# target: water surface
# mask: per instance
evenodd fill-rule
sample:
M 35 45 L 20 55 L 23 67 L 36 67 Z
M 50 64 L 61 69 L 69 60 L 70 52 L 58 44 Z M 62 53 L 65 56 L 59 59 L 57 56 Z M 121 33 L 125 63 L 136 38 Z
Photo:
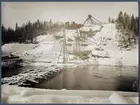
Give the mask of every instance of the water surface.
M 138 78 L 138 68 L 136 67 L 130 67 L 108 66 L 80 66 L 75 68 L 69 67 L 67 68 L 55 77 L 47 82 L 47 81 L 42 82 L 42 83 L 37 85 L 36 87 L 42 88 L 53 89 L 61 89 L 78 90 L 111 90 L 128 91 L 133 91 L 133 85 L 134 81 Z

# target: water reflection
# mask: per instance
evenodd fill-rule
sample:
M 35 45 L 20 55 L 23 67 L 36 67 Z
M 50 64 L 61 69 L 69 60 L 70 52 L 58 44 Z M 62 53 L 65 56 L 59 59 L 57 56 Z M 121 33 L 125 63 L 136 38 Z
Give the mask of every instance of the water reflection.
M 79 66 L 81 67 L 71 68 L 67 68 L 55 77 L 49 81 L 45 81 L 40 84 L 36 85 L 36 87 L 43 88 L 55 89 L 59 89 L 82 90 L 116 90 L 129 91 L 133 91 L 133 87 L 132 87 L 134 82 L 138 77 L 138 68 L 136 67 L 125 67 L 107 66 Z

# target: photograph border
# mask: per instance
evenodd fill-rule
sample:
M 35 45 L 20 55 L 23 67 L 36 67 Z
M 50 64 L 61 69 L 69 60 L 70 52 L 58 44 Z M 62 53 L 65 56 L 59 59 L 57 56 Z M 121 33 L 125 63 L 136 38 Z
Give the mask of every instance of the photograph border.
M 140 19 L 140 4 L 140 0 L 1 0 L 0 3 L 0 10 L 2 10 L 2 2 L 138 2 L 138 20 L 139 18 Z M 139 21 L 138 24 L 138 29 L 139 29 L 138 33 L 139 31 L 138 36 L 139 39 L 138 42 L 139 44 L 139 46 L 138 49 L 139 47 L 138 51 L 140 55 L 140 42 L 139 42 L 140 40 L 140 36 L 139 38 L 140 33 L 140 20 Z M 140 61 L 140 57 L 138 54 L 139 59 L 138 60 L 138 77 L 139 81 L 138 81 L 140 85 L 140 78 L 139 73 L 140 75 L 140 70 L 139 65 L 140 67 L 139 63 Z M 2 41 L 2 28 L 0 28 L 0 44 L 2 47 L 1 39 Z M 0 12 L 0 23 L 2 27 L 2 12 Z M 139 101 L 139 105 L 140 103 L 140 92 L 139 94 L 140 90 L 140 86 L 138 91 Z M 0 54 L 2 58 L 2 51 L 0 51 Z M 1 64 L 0 66 L 0 70 L 1 72 L 2 67 L 1 69 Z M 0 72 L 0 79 L 2 77 Z M 0 102 L 2 102 L 1 99 L 1 95 L 0 98 Z M 0 94 L 1 92 L 1 86 L 0 87 Z M 30 104 L 33 105 L 38 105 L 36 104 Z M 52 105 L 48 103 L 47 105 Z M 0 85 L 1 85 L 1 81 L 0 80 Z M 8 105 L 6 104 L 1 104 L 4 105 Z M 21 104 L 16 104 L 19 105 L 23 105 Z M 98 105 L 103 105 L 101 104 L 97 104 Z M 62 104 L 58 104 L 56 105 L 60 105 Z M 70 104 L 68 105 L 72 105 L 74 104 Z M 1 58 L 0 61 L 2 61 Z M 95 104 L 93 104 L 93 105 L 97 105 Z M 45 103 L 44 105 L 46 105 Z

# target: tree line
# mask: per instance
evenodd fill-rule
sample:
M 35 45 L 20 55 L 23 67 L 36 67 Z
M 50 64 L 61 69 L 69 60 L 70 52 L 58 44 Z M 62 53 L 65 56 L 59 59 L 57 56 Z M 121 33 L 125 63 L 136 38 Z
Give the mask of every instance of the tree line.
M 111 17 L 108 18 L 108 22 L 111 23 L 116 23 L 117 26 L 118 24 L 123 27 L 120 28 L 123 28 L 121 29 L 127 32 L 130 32 L 137 36 L 138 36 L 138 17 L 133 16 L 135 15 L 130 15 L 125 12 L 123 13 L 121 10 L 119 14 L 118 15 L 118 16 L 116 20 L 112 19 L 111 18 Z
M 138 38 L 137 40 L 138 32 L 138 17 L 136 17 L 133 15 L 131 15 L 131 16 L 126 13 L 123 13 L 121 10 L 120 12 L 117 19 L 116 20 L 116 27 L 120 33 L 118 35 L 119 41 L 119 45 L 121 48 L 134 47 L 135 47 L 135 43 L 136 45 Z
M 50 19 L 49 21 L 40 21 L 39 19 L 36 21 L 31 23 L 30 21 L 29 21 L 21 26 L 18 26 L 18 22 L 17 24 L 16 22 L 15 29 L 9 28 L 11 27 L 7 28 L 5 28 L 2 24 L 2 44 L 14 42 L 25 43 L 34 43 L 35 38 L 39 35 L 48 34 L 48 33 L 50 34 L 55 32 L 59 32 L 61 29 L 65 27 L 65 28 L 70 29 L 75 29 L 80 27 L 83 25 L 73 22 L 75 21 L 71 22 L 54 22 Z
M 5 28 L 2 24 L 2 44 L 14 42 L 24 43 L 26 42 L 33 43 L 36 37 L 41 34 L 46 34 L 55 32 L 59 32 L 64 27 L 68 29 L 75 29 L 79 28 L 83 26 L 82 24 L 79 24 L 73 21 L 74 22 L 54 22 L 50 19 L 49 21 L 41 21 L 38 19 L 37 21 L 33 22 L 28 21 L 27 23 L 22 24 L 22 26 L 19 26 L 16 22 L 15 29 L 9 28 Z M 123 13 L 121 10 L 117 18 L 118 19 L 111 19 L 111 17 L 110 16 L 108 20 L 110 24 L 111 23 L 121 24 L 122 28 L 122 30 L 126 30 L 125 31 L 134 33 L 137 37 L 138 35 L 138 17 L 134 17 L 134 15 L 131 16 L 126 13 Z
M 110 23 L 115 23 L 115 19 L 114 19 L 110 17 L 108 19 L 109 24 Z

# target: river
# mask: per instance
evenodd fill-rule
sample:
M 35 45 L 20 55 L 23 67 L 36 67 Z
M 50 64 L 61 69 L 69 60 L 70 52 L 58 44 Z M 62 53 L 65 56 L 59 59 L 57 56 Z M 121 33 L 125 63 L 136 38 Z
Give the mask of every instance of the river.
M 138 78 L 138 68 L 136 67 L 131 67 L 123 66 L 125 67 L 113 66 L 99 66 L 95 65 L 97 66 L 79 66 L 74 68 L 72 67 L 68 67 L 63 71 L 51 80 L 42 82 L 42 83 L 36 85 L 37 88 L 57 89 L 61 89 L 78 90 L 103 90 L 128 91 L 134 91 L 133 89 L 133 85 L 134 81 Z

